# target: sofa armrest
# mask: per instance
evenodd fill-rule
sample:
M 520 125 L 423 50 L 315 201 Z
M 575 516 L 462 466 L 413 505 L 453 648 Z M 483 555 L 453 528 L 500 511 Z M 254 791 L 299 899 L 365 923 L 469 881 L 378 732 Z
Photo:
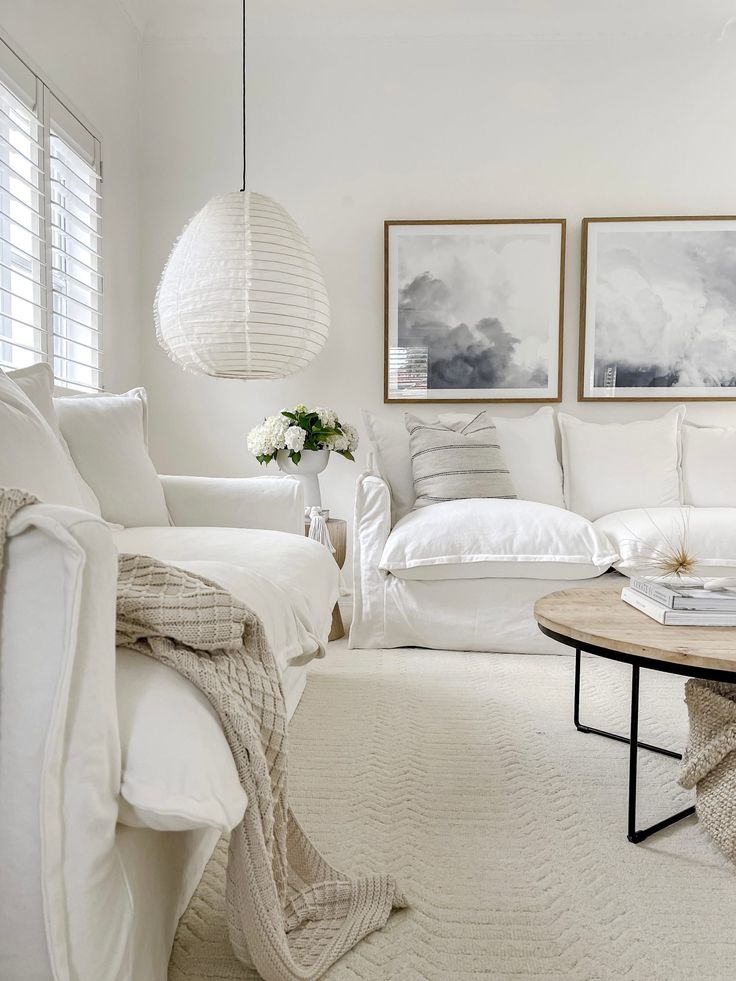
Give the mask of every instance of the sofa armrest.
M 115 688 L 115 629 L 117 553 L 109 527 L 100 519 L 78 509 L 38 504 L 18 511 L 9 524 L 0 595 L 0 644 L 2 667 L 0 694 L 0 860 L 3 882 L 0 910 L 0 973 L 3 977 L 64 978 L 122 977 L 128 954 L 131 916 L 130 899 L 115 842 L 121 767 Z
M 388 484 L 379 476 L 365 472 L 357 479 L 353 533 L 354 608 L 349 643 L 349 647 L 363 647 L 380 646 L 375 644 L 377 623 L 383 623 L 384 585 L 387 575 L 379 567 L 381 557 L 392 528 L 391 511 L 391 497 Z
M 220 478 L 185 476 L 160 476 L 168 509 L 174 526 L 203 527 L 229 527 L 274 530 L 304 535 L 304 513 L 303 490 L 300 482 L 288 476 L 270 476 L 247 478 Z

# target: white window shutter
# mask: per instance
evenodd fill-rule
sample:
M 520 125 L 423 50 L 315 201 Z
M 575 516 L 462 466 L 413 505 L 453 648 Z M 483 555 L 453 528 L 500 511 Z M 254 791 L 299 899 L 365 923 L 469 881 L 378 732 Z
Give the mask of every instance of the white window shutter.
M 101 169 L 99 140 L 48 89 L 6 45 L 0 41 L 0 367 L 19 368 L 42 360 L 50 362 L 58 385 L 81 391 L 102 390 L 102 344 Z

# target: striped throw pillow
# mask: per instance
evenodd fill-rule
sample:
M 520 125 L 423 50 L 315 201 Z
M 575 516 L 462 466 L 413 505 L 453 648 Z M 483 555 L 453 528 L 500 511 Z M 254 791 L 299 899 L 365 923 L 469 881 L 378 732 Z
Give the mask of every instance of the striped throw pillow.
M 501 449 L 493 419 L 484 410 L 469 420 L 447 425 L 437 420 L 425 420 L 409 413 L 405 413 L 405 423 L 410 437 L 411 459 L 416 498 L 414 508 L 452 500 L 472 498 L 516 498 L 514 485 Z

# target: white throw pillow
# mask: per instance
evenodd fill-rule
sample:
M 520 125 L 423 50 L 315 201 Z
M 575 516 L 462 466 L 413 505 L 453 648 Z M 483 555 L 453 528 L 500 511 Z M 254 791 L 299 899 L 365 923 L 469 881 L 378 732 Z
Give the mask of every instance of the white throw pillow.
M 547 405 L 531 415 L 520 418 L 510 418 L 492 415 L 518 498 L 563 507 L 562 473 L 557 454 L 554 417 L 554 410 Z M 364 409 L 363 417 L 374 453 L 378 473 L 388 484 L 391 492 L 393 521 L 397 521 L 411 510 L 415 500 L 409 438 L 402 418 L 394 420 L 380 417 Z M 447 426 L 473 417 L 466 413 L 442 413 L 437 418 Z
M 686 423 L 682 430 L 682 455 L 683 503 L 699 507 L 736 507 L 736 428 L 724 427 L 702 427 Z
M 736 565 L 736 507 L 722 508 L 667 508 L 633 509 L 607 515 L 594 522 L 594 527 L 608 538 L 620 557 L 613 565 L 624 575 L 654 577 L 662 574 L 652 559 L 682 544 L 696 560 L 695 575 L 709 577 L 733 576 Z
M 44 503 L 66 505 L 87 511 L 72 462 L 47 422 L 18 385 L 0 370 L 0 486 L 23 489 L 33 494 Z
M 247 801 L 239 780 L 234 760 L 216 713 L 204 695 L 186 679 L 170 668 L 136 651 L 121 648 L 117 650 L 116 689 L 122 756 L 122 774 L 118 819 L 125 825 L 173 831 L 209 826 L 227 832 L 240 823 Z
M 85 509 L 98 516 L 101 514 L 99 502 L 95 494 L 82 477 L 75 465 L 60 429 L 53 401 L 54 378 L 51 366 L 45 362 L 40 362 L 29 367 L 9 372 L 8 375 L 27 396 L 41 414 L 59 441 L 73 469 L 75 478 Z
M 364 409 L 362 415 L 373 451 L 378 472 L 388 485 L 391 493 L 392 513 L 393 520 L 397 521 L 412 509 L 415 498 L 409 436 L 404 423 L 403 415 L 394 420 L 379 417 Z
M 685 407 L 677 407 L 658 419 L 625 423 L 596 424 L 562 413 L 558 416 L 561 428 L 565 502 L 569 509 L 592 520 L 613 512 L 633 508 L 648 508 L 678 506 L 680 502 L 680 430 Z
M 606 571 L 618 557 L 605 536 L 585 518 L 564 509 L 528 501 L 492 499 L 468 499 L 438 504 L 412 512 L 400 520 L 392 530 L 381 557 L 380 568 L 400 578 L 413 579 L 506 578 L 555 579 L 583 579 L 595 577 Z
M 514 418 L 494 415 L 494 420 L 504 455 L 510 470 L 517 496 L 521 500 L 532 501 L 564 508 L 562 470 L 558 457 L 556 441 L 555 411 L 550 407 L 544 406 L 528 417 Z
M 161 483 L 146 448 L 146 395 L 144 389 L 136 389 L 122 395 L 98 395 L 55 398 L 54 404 L 62 433 L 77 467 L 98 498 L 102 514 L 107 521 L 129 527 L 161 526 L 170 524 Z

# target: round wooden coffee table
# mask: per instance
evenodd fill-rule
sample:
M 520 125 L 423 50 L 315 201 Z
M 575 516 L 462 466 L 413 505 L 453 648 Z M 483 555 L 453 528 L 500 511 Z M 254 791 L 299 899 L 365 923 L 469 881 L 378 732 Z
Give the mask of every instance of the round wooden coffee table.
M 736 628 L 663 626 L 621 600 L 619 587 L 608 588 L 582 587 L 555 592 L 536 601 L 534 614 L 541 631 L 548 636 L 575 649 L 574 724 L 578 731 L 595 734 L 629 744 L 628 840 L 637 843 L 695 812 L 692 806 L 645 829 L 636 830 L 636 811 L 638 748 L 678 759 L 683 757 L 680 753 L 638 741 L 639 692 L 639 676 L 641 668 L 694 677 L 731 682 L 736 682 Z M 630 664 L 632 668 L 630 729 L 626 736 L 580 724 L 580 672 L 582 651 L 602 657 Z

